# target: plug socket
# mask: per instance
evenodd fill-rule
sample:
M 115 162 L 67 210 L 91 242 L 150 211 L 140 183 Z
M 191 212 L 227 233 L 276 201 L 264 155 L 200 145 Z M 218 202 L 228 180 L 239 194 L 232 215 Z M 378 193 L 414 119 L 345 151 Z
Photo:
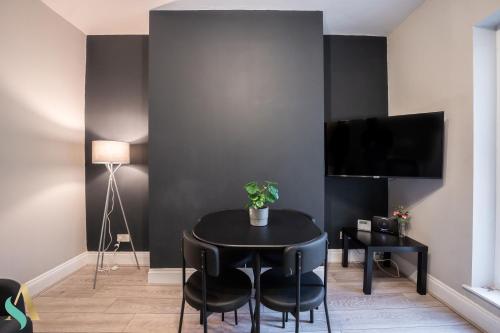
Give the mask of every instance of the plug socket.
M 117 241 L 122 243 L 125 242 L 130 242 L 130 238 L 129 234 L 117 234 Z

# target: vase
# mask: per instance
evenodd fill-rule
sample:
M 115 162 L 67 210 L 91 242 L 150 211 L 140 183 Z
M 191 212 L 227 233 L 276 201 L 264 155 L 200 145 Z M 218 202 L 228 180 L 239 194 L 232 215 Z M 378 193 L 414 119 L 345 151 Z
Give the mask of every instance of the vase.
M 267 207 L 259 209 L 253 208 L 249 208 L 249 211 L 250 223 L 252 226 L 256 226 L 260 227 L 267 226 L 268 222 L 268 215 L 269 209 L 270 208 Z
M 398 221 L 398 230 L 399 228 L 398 233 L 400 238 L 403 238 L 407 236 L 407 224 L 406 222 Z

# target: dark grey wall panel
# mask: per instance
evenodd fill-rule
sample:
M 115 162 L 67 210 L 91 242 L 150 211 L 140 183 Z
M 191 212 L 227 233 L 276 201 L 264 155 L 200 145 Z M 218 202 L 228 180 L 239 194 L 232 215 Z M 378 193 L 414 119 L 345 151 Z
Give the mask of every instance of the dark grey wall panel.
M 281 198 L 276 207 L 288 207 L 303 210 L 315 216 L 319 225 L 323 228 L 324 210 L 324 155 L 323 139 L 324 105 L 322 12 L 250 11 L 152 11 L 150 17 L 150 115 L 149 119 L 150 185 L 150 246 L 152 267 L 178 267 L 180 263 L 180 230 L 191 228 L 202 215 L 215 210 L 243 207 L 246 202 L 243 184 L 250 180 L 274 180 L 280 183 Z
M 85 122 L 86 190 L 87 246 L 89 250 L 97 250 L 108 175 L 104 165 L 91 165 L 91 141 L 98 139 L 126 141 L 131 143 L 131 165 L 122 167 L 117 173 L 117 180 L 134 241 L 137 250 L 148 250 L 148 178 L 147 155 L 148 129 L 148 36 L 87 36 L 87 57 Z M 113 238 L 118 233 L 122 233 L 126 231 L 117 205 L 111 217 Z M 123 244 L 122 250 L 130 250 L 128 244 Z
M 330 35 L 324 37 L 325 67 L 325 120 L 330 121 L 383 116 L 388 116 L 387 77 L 387 42 L 385 37 L 346 36 Z M 331 247 L 337 248 L 342 247 L 339 238 L 339 230 L 345 226 L 356 226 L 357 218 L 370 219 L 375 215 L 387 215 L 387 180 L 383 179 L 376 180 L 372 179 L 325 177 L 325 229 L 329 234 Z

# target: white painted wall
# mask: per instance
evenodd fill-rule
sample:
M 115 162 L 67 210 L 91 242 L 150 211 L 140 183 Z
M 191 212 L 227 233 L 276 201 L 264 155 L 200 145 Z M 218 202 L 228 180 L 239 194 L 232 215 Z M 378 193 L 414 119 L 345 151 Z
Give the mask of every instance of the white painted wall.
M 85 67 L 85 35 L 37 0 L 1 0 L 0 5 L 0 238 L 0 276 L 25 282 L 86 250 L 84 182 L 84 99 Z
M 496 59 L 496 99 L 496 170 L 496 190 L 498 194 L 496 196 L 496 207 L 500 207 L 500 185 L 500 113 L 500 30 L 498 30 L 498 26 L 500 22 L 500 12 L 499 10 L 497 19 L 495 23 L 497 23 L 497 28 L 495 35 L 496 53 L 495 51 Z M 496 208 L 496 220 L 494 237 L 495 241 L 494 268 L 495 266 L 494 277 L 494 286 L 500 290 L 500 209 Z
M 466 294 L 461 285 L 471 283 L 472 274 L 473 192 L 473 26 L 500 7 L 500 0 L 427 0 L 390 34 L 388 40 L 389 114 L 393 115 L 444 110 L 446 119 L 445 168 L 443 180 L 398 180 L 389 182 L 389 209 L 399 204 L 409 205 L 414 216 L 409 234 L 429 246 L 429 273 L 460 293 Z
M 473 32 L 473 138 L 474 142 L 473 151 L 474 160 L 473 167 L 473 198 L 472 259 L 471 285 L 479 287 L 493 286 L 494 269 L 495 241 L 495 227 L 497 215 L 496 205 L 497 201 L 496 192 L 496 129 L 497 89 L 496 85 L 497 77 L 496 66 L 496 30 L 474 27 Z

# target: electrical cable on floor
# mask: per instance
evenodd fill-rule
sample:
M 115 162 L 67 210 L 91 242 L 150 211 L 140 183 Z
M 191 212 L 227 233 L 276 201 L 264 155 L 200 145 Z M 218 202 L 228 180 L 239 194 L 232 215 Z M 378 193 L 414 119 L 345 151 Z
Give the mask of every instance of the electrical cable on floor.
M 397 278 L 401 277 L 400 274 L 399 268 L 397 264 L 394 260 L 390 259 L 373 259 L 379 269 L 386 274 L 392 277 Z M 396 275 L 389 272 L 383 268 L 380 264 L 380 262 L 386 262 L 384 261 L 389 261 L 395 266 L 397 273 Z M 354 249 L 354 250 L 360 257 L 364 257 L 364 253 L 360 250 L 358 249 Z
M 112 264 L 111 269 L 112 271 L 118 270 L 119 266 L 120 265 L 116 264 L 116 254 L 120 246 L 120 241 L 119 241 L 115 244 L 114 248 L 115 247 L 111 261 Z
M 120 246 L 121 242 L 119 240 L 116 244 L 115 242 L 113 253 L 111 257 L 110 264 L 104 264 L 102 268 L 99 268 L 100 273 L 101 272 L 105 272 L 114 271 L 119 269 L 119 265 L 117 264 L 116 263 L 116 254 Z M 103 260 L 104 262 L 104 257 Z
M 383 272 L 390 276 L 395 278 L 399 278 L 400 277 L 400 273 L 399 268 L 397 264 L 394 260 L 390 259 L 374 259 L 375 262 L 379 269 Z M 393 274 L 384 269 L 380 264 L 380 262 L 386 262 L 384 261 L 389 261 L 395 266 L 397 273 L 396 275 Z

